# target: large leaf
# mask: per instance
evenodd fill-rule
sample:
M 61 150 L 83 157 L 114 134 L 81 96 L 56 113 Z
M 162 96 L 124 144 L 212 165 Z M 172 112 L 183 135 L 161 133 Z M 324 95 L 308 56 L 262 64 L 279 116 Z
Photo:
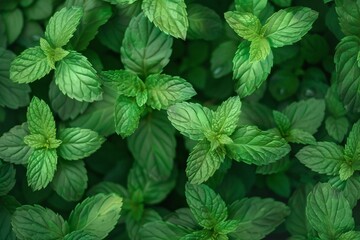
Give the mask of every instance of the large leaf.
M 360 4 L 358 0 L 336 0 L 336 13 L 338 14 L 339 18 L 339 23 L 341 27 L 341 30 L 347 35 L 356 36 L 360 36 L 360 30 L 356 26 L 360 24 L 360 10 L 359 8 Z

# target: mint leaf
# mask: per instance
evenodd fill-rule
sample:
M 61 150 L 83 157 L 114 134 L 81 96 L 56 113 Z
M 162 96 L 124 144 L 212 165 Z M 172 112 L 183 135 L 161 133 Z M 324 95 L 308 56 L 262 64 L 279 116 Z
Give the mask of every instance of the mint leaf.
M 254 62 L 263 60 L 271 53 L 271 49 L 269 43 L 269 42 L 266 38 L 260 37 L 255 39 L 251 42 L 250 49 L 250 58 L 249 56 L 250 62 Z
M 11 225 L 11 221 L 12 215 L 16 208 L 20 206 L 20 203 L 17 202 L 14 197 L 8 195 L 3 197 L 0 200 L 1 204 L 0 205 L 0 227 L 1 225 L 0 234 L 0 238 L 3 239 L 11 240 L 15 240 L 16 238 L 15 232 L 13 230 Z
M 342 32 L 348 35 L 356 36 L 360 36 L 360 32 L 358 28 L 354 27 L 359 24 L 360 24 L 360 20 L 359 19 L 360 15 L 359 4 L 357 1 L 341 0 L 336 0 L 335 3 L 336 3 L 335 7 L 337 15 L 338 13 L 339 22 Z
M 338 90 L 339 96 L 343 103 L 346 109 L 357 112 L 360 111 L 359 107 L 360 105 L 360 96 L 358 90 L 360 87 L 360 69 L 358 65 L 357 58 L 358 53 L 360 50 L 360 38 L 353 36 L 349 36 L 342 39 L 340 43 L 337 45 L 335 54 L 334 58 L 336 70 L 336 81 L 338 85 Z
M 208 230 L 199 230 L 186 235 L 183 237 L 179 239 L 181 240 L 202 240 L 213 239 L 212 232 Z M 223 240 L 225 239 L 221 238 L 221 235 L 218 235 L 217 238 L 219 240 Z
M 316 143 L 316 139 L 309 133 L 300 129 L 291 129 L 286 137 L 286 139 L 288 142 L 302 144 L 314 144 Z
M 139 75 L 146 76 L 155 73 L 160 73 L 164 67 L 168 64 L 172 51 L 171 47 L 173 42 L 172 38 L 163 33 L 150 22 L 148 20 L 142 13 L 136 17 L 132 18 L 127 29 L 126 29 L 121 48 L 121 60 L 127 70 L 129 70 Z M 151 1 L 152 3 L 156 3 L 156 1 Z M 142 4 L 146 4 L 145 0 Z
M 84 231 L 74 231 L 72 232 L 67 234 L 63 239 L 64 240 L 96 240 L 99 238 L 95 235 L 87 233 Z
M 219 134 L 231 135 L 234 132 L 240 117 L 241 109 L 241 102 L 239 97 L 231 97 L 225 101 L 219 106 L 218 107 L 214 113 L 212 118 L 211 127 L 213 131 Z
M 228 215 L 227 208 L 225 202 L 221 199 L 220 195 L 216 194 L 211 188 L 204 184 L 198 185 L 187 184 L 185 190 L 186 200 L 194 217 L 200 225 L 207 229 L 211 229 L 217 224 L 226 220 Z
M 32 149 L 27 145 L 23 142 L 24 137 L 28 135 L 29 131 L 26 123 L 16 126 L 10 129 L 9 132 L 3 134 L 0 138 L 0 158 L 7 162 L 18 164 L 26 164 L 31 153 L 32 153 Z
M 225 158 L 225 152 L 219 149 L 215 150 L 211 150 L 211 146 L 209 142 L 205 140 L 203 140 L 196 145 L 190 154 L 187 160 L 186 174 L 189 178 L 189 182 L 193 184 L 199 184 L 204 182 L 214 175 L 215 171 L 218 169 Z
M 245 41 L 240 44 L 233 60 L 233 78 L 236 81 L 235 86 L 235 90 L 241 98 L 245 97 L 252 94 L 255 90 L 259 88 L 266 79 L 269 74 L 273 64 L 273 56 L 271 52 L 264 60 L 252 62 L 250 58 L 250 43 Z
M 15 82 L 20 83 L 29 83 L 34 81 L 40 79 L 46 75 L 51 71 L 51 67 L 48 63 L 47 57 L 40 47 L 36 45 L 36 47 L 29 48 L 24 51 L 11 62 L 10 71 L 10 79 Z
M 12 222 L 13 230 L 18 238 L 22 240 L 31 239 L 47 240 L 52 239 L 62 239 L 69 231 L 69 227 L 66 221 L 59 215 L 55 213 L 50 209 L 44 208 L 38 205 L 30 206 L 28 205 L 24 205 L 17 208 L 12 217 Z
M 257 174 L 268 175 L 282 172 L 286 171 L 289 167 L 290 164 L 289 157 L 287 154 L 286 156 L 277 161 L 273 163 L 267 164 L 268 165 L 257 166 L 256 171 Z
M 139 232 L 140 239 L 145 240 L 168 240 L 169 238 L 173 239 L 177 239 L 181 237 L 181 235 L 173 228 L 177 226 L 172 226 L 172 224 L 162 221 L 158 220 L 160 221 L 154 221 L 147 223 L 140 228 L 140 234 Z
M 56 67 L 55 76 L 55 83 L 64 94 L 79 101 L 85 101 L 90 102 L 102 99 L 102 91 L 100 85 L 99 78 L 97 75 L 96 71 L 86 57 L 74 51 L 69 51 L 69 54 L 67 56 L 57 63 Z
M 299 151 L 296 155 L 300 162 L 312 170 L 318 173 L 322 174 L 333 175 L 337 175 L 340 169 L 340 167 L 344 159 L 343 147 L 331 142 L 318 142 L 316 145 L 306 146 Z
M 321 238 L 332 239 L 338 239 L 341 234 L 348 231 L 353 230 L 354 226 L 354 220 L 352 216 L 352 212 L 350 206 L 348 202 L 341 192 L 337 191 L 331 187 L 331 185 L 327 183 L 318 183 L 314 188 L 309 194 L 307 198 L 306 214 L 309 221 L 311 225 L 318 233 Z
M 1 15 L 2 19 L 2 24 L 6 29 L 5 33 L 3 37 L 3 38 L 7 38 L 8 44 L 10 44 L 14 42 L 20 35 L 24 25 L 24 17 L 21 10 L 18 8 L 13 7 L 15 8 L 11 9 L 6 9 L 11 11 L 2 11 Z
M 119 96 L 116 101 L 115 106 L 115 129 L 116 133 L 120 135 L 124 138 L 129 136 L 135 132 L 135 131 L 138 127 L 140 118 L 144 108 L 140 108 L 135 101 L 135 100 L 127 97 L 121 96 Z
M 233 232 L 228 234 L 231 237 L 237 239 L 251 240 L 262 239 L 271 232 L 279 225 L 283 222 L 290 212 L 288 208 L 285 204 L 273 200 L 269 198 L 261 199 L 257 197 L 251 198 L 245 198 L 241 200 L 236 201 L 229 206 L 229 219 L 233 219 L 239 221 L 237 229 Z
M 82 230 L 86 233 L 91 234 L 95 236 L 99 239 L 105 238 L 108 234 L 115 226 L 119 218 L 122 205 L 122 198 L 121 198 L 114 194 L 104 195 L 106 194 L 97 194 L 97 195 L 87 198 L 82 202 L 76 206 L 76 207 L 71 213 L 69 217 L 69 225 L 71 231 Z
M 341 142 L 342 142 L 344 138 L 348 131 L 349 127 L 349 122 L 347 118 L 345 117 L 341 117 L 337 118 L 330 116 L 326 118 L 325 122 L 325 126 L 329 136 L 333 137 L 336 141 Z
M 4 162 L 0 161 L 0 196 L 2 196 L 7 195 L 14 186 L 16 182 L 15 176 L 16 172 L 16 171 L 12 164 L 6 163 L 2 163 Z
M 137 163 L 147 169 L 151 175 L 152 178 L 156 179 L 158 178 L 165 179 L 169 177 L 172 171 L 174 165 L 175 151 L 176 146 L 175 131 L 168 120 L 164 112 L 153 112 L 140 122 L 138 129 L 128 138 L 128 145 L 129 149 Z
M 339 240 L 350 240 L 360 238 L 360 232 L 358 231 L 350 231 L 345 233 L 341 235 L 340 234 Z
M 87 182 L 88 180 L 87 173 L 84 162 L 82 161 L 71 162 L 62 160 L 58 161 L 57 169 L 51 184 L 56 193 L 63 198 L 68 201 L 76 201 L 80 200 L 87 187 Z
M 161 109 L 167 109 L 171 104 L 182 102 L 189 99 L 197 94 L 196 93 L 192 86 L 186 80 L 176 76 L 171 76 L 163 74 L 154 74 L 146 77 L 146 85 L 148 92 L 148 99 L 147 104 L 151 106 L 152 108 L 160 110 Z
M 320 100 L 312 98 L 306 100 L 302 100 L 298 102 L 295 102 L 289 105 L 281 112 L 285 115 L 290 119 L 292 129 L 299 129 L 307 132 L 311 134 L 314 134 L 320 126 L 324 118 L 325 112 L 325 104 L 324 100 Z
M 259 16 L 261 12 L 265 9 L 267 2 L 267 0 L 235 0 L 235 7 L 237 11 L 242 12 L 246 12 L 254 14 L 255 16 Z
M 312 25 L 318 16 L 317 12 L 309 8 L 305 7 L 292 7 L 290 8 L 282 9 L 272 15 L 266 22 L 262 29 L 264 36 L 269 40 L 271 47 L 281 47 L 286 45 L 290 45 L 298 41 L 311 29 Z
M 142 3 L 142 8 L 146 17 L 158 27 L 163 32 L 172 36 L 176 38 L 180 38 L 185 40 L 188 27 L 189 24 L 187 16 L 186 7 L 184 0 L 144 0 Z
M 52 113 L 48 105 L 42 100 L 36 97 L 33 97 L 28 108 L 27 113 L 27 118 L 28 128 L 31 134 L 38 134 L 44 136 L 45 139 L 54 138 L 56 138 L 56 132 L 55 121 L 53 117 Z
M 48 65 L 50 65 L 52 69 L 55 69 L 55 62 L 62 60 L 65 57 L 69 54 L 69 52 L 61 48 L 53 48 L 45 39 L 41 38 L 40 39 L 40 47 L 47 57 Z
M 359 136 L 360 132 L 360 121 L 357 121 L 353 126 L 348 136 L 344 151 L 344 155 L 345 159 L 349 162 L 353 162 L 360 161 L 360 153 L 358 149 L 360 144 L 360 140 Z
M 283 136 L 287 134 L 291 127 L 291 123 L 289 118 L 284 114 L 282 112 L 276 111 L 274 109 L 273 113 L 273 117 L 276 125 L 282 135 Z
M 106 140 L 96 132 L 89 129 L 71 128 L 59 129 L 58 139 L 62 140 L 62 143 L 58 149 L 59 156 L 67 160 L 78 160 L 89 156 L 98 150 L 101 146 L 101 144 Z
M 210 131 L 211 127 L 211 123 L 212 113 L 210 109 L 201 106 L 200 104 L 183 102 L 185 103 L 178 103 L 170 107 L 167 111 L 168 117 L 172 124 L 180 133 L 189 138 L 193 140 L 201 140 L 205 138 L 206 133 Z
M 232 29 L 241 37 L 247 40 L 251 41 L 256 40 L 256 39 L 261 37 L 261 28 L 262 26 L 260 20 L 254 15 L 250 13 L 246 12 L 229 11 L 229 12 L 224 13 L 225 19 Z
M 290 146 L 286 142 L 284 139 L 270 132 L 262 131 L 254 126 L 245 126 L 237 129 L 231 136 L 233 143 L 226 146 L 227 152 L 231 157 L 237 161 L 243 161 L 248 164 L 265 165 L 276 161 L 288 154 L 290 150 Z
M 61 143 L 61 141 L 53 138 L 46 139 L 43 135 L 39 134 L 31 134 L 24 137 L 24 143 L 28 145 L 29 147 L 37 149 L 40 148 L 57 148 Z
M 46 27 L 45 33 L 45 37 L 49 42 L 53 48 L 61 47 L 67 44 L 73 35 L 76 30 L 77 26 L 78 26 L 83 13 L 81 8 L 77 7 L 72 7 L 70 8 L 63 8 L 59 11 L 54 14 L 50 19 Z

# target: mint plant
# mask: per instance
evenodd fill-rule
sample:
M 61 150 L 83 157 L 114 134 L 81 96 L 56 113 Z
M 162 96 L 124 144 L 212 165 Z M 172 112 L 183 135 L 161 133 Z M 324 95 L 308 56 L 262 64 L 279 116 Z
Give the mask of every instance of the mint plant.
M 360 0 L 293 1 L 289 0 L 55 0 L 13 0 L 0 3 L 0 142 L 0 240 L 30 239 L 88 240 L 97 239 L 146 240 L 247 240 L 266 239 L 313 240 L 360 240 L 358 211 L 360 198 L 359 147 L 360 122 L 359 83 L 359 46 Z

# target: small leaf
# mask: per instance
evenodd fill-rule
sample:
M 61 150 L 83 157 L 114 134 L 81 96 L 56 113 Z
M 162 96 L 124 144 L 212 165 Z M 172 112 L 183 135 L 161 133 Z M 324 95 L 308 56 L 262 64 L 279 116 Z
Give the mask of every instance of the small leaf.
M 316 143 L 316 139 L 309 133 L 300 129 L 291 129 L 286 137 L 286 139 L 288 142 L 302 144 L 314 144 Z
M 360 121 L 357 121 L 353 126 L 348 136 L 344 151 L 344 155 L 345 159 L 349 162 L 356 162 L 360 161 Z
M 278 111 L 273 110 L 273 117 L 276 125 L 282 135 L 283 136 L 287 134 L 291 127 L 291 123 L 289 118 L 284 114 Z
M 271 52 L 271 47 L 270 49 L 269 41 L 265 38 L 260 37 L 255 39 L 251 42 L 250 49 L 250 56 L 249 58 L 250 62 L 254 62 L 263 60 L 267 58 Z
M 349 122 L 347 118 L 345 117 L 341 117 L 337 118 L 330 116 L 326 118 L 325 122 L 325 126 L 329 136 L 333 137 L 336 141 L 341 142 L 342 142 L 344 138 L 348 131 L 349 127 Z
M 262 26 L 260 20 L 254 15 L 252 13 L 242 12 L 232 11 L 231 11 L 224 13 L 225 19 L 232 29 L 241 37 L 247 40 L 252 41 L 260 37 L 261 33 L 260 34 Z

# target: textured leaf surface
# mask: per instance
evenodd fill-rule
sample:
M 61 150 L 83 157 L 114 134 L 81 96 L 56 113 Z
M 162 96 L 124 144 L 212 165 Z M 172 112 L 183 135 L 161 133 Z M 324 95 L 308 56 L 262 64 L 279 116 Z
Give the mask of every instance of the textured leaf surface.
M 241 37 L 247 40 L 252 41 L 260 37 L 260 33 L 262 25 L 261 24 L 260 20 L 254 15 L 250 13 L 245 12 L 229 11 L 224 14 L 225 18 L 227 22 L 234 31 Z

